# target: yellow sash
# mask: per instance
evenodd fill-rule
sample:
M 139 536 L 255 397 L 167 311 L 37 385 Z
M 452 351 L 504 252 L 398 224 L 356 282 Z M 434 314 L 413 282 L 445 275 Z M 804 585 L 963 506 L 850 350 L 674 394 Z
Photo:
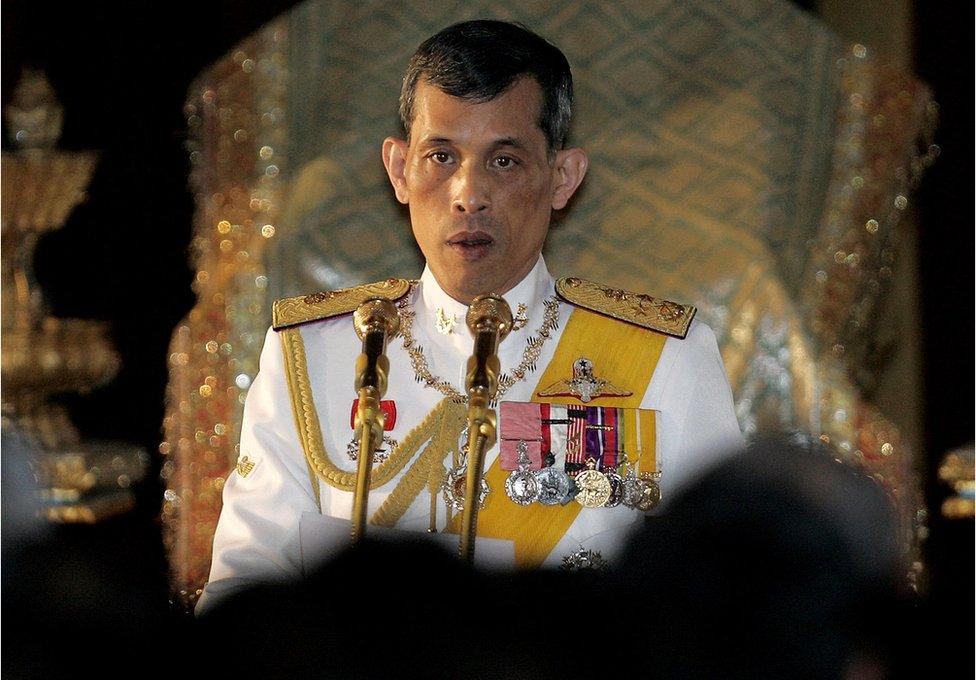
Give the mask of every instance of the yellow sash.
M 574 397 L 539 398 L 537 393 L 554 383 L 572 376 L 572 364 L 583 355 L 593 362 L 595 376 L 633 393 L 626 397 L 598 397 L 592 405 L 633 409 L 625 413 L 624 434 L 626 451 L 640 454 L 640 471 L 654 471 L 656 467 L 656 425 L 654 412 L 638 409 L 655 370 L 666 340 L 664 335 L 577 308 L 572 313 L 551 361 L 533 391 L 533 402 L 584 405 Z M 548 506 L 537 503 L 526 506 L 517 505 L 502 492 L 509 473 L 501 469 L 500 455 L 484 476 L 492 491 L 478 515 L 478 536 L 514 541 L 516 567 L 533 568 L 541 565 L 575 520 L 582 506 L 574 502 L 561 506 Z M 460 515 L 456 515 L 444 530 L 456 534 L 460 528 Z

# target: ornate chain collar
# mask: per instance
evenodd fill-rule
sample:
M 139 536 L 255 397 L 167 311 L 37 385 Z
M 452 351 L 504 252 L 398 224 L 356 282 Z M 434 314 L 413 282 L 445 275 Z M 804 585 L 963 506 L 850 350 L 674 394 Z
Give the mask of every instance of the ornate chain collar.
M 423 347 L 416 343 L 412 331 L 413 324 L 416 314 L 411 301 L 418 282 L 413 281 L 410 292 L 397 303 L 398 311 L 401 319 L 400 332 L 403 338 L 403 347 L 408 352 L 416 381 L 436 390 L 456 403 L 466 403 L 467 397 L 459 392 L 451 383 L 432 374 Z M 543 324 L 527 339 L 521 362 L 511 373 L 504 373 L 499 376 L 497 390 L 492 401 L 497 402 L 510 387 L 523 380 L 529 372 L 535 370 L 538 358 L 544 345 L 558 327 L 559 302 L 557 297 L 553 296 L 542 301 L 545 308 Z

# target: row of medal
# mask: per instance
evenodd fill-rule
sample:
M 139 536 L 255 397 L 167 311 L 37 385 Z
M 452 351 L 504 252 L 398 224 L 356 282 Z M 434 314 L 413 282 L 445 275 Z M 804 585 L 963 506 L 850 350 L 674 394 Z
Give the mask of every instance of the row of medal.
M 586 460 L 587 469 L 579 472 L 573 476 L 553 465 L 532 472 L 526 443 L 520 440 L 517 446 L 518 454 L 518 469 L 511 472 L 506 481 L 506 494 L 514 502 L 520 505 L 529 505 L 535 501 L 545 505 L 563 505 L 574 500 L 586 508 L 613 507 L 621 505 L 643 511 L 650 511 L 660 502 L 661 494 L 659 483 L 660 473 L 646 473 L 638 474 L 635 465 L 623 463 L 617 467 L 600 471 L 596 469 L 596 460 L 591 457 Z M 619 471 L 623 466 L 628 469 L 623 476 Z
M 622 462 L 618 467 L 598 471 L 594 457 L 587 460 L 587 469 L 579 472 L 574 476 L 552 464 L 537 471 L 532 471 L 526 442 L 520 440 L 518 444 L 518 468 L 510 473 L 505 484 L 506 495 L 515 503 L 526 507 L 536 502 L 548 506 L 565 505 L 574 501 L 587 508 L 614 507 L 621 505 L 646 512 L 657 506 L 661 499 L 660 472 L 638 474 L 635 465 Z M 459 464 L 450 470 L 444 483 L 443 488 L 446 503 L 459 513 L 464 507 L 466 464 L 463 453 Z M 483 505 L 490 491 L 487 482 L 482 478 L 478 505 Z M 622 466 L 628 468 L 622 476 L 619 471 Z
M 506 495 L 515 503 L 526 506 L 536 502 L 549 506 L 563 505 L 575 501 L 586 508 L 613 507 L 621 505 L 646 512 L 657 506 L 661 499 L 660 472 L 638 474 L 635 465 L 625 461 L 625 456 L 621 456 L 619 465 L 602 471 L 596 469 L 596 460 L 591 457 L 586 460 L 587 469 L 571 474 L 556 467 L 550 459 L 548 466 L 536 471 L 532 471 L 525 440 L 519 440 L 517 447 L 518 455 L 518 468 L 510 473 L 505 484 Z M 466 472 L 465 450 L 462 450 L 462 457 L 447 475 L 443 488 L 446 503 L 459 513 L 463 510 Z M 378 449 L 373 463 L 381 463 L 398 443 L 387 436 L 383 436 L 385 449 Z M 347 449 L 348 457 L 354 461 L 358 459 L 358 442 L 354 436 Z M 483 506 L 490 490 L 486 481 L 482 478 L 478 504 Z M 622 476 L 619 468 L 627 468 Z

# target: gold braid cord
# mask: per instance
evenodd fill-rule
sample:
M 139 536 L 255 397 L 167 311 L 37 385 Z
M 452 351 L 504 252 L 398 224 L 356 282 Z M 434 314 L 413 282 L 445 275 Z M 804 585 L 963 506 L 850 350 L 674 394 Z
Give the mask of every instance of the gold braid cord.
M 459 437 L 466 424 L 466 407 L 445 398 L 431 413 L 439 413 L 437 433 L 423 453 L 410 468 L 384 502 L 371 517 L 370 523 L 391 528 L 396 524 L 426 485 L 434 496 L 442 484 L 444 473 L 442 462 L 448 453 L 457 449 Z M 436 474 L 440 467 L 440 475 Z
M 281 338 L 285 360 L 287 381 L 300 441 L 308 464 L 315 473 L 331 486 L 342 491 L 352 492 L 355 488 L 356 472 L 342 470 L 332 462 L 326 450 L 317 412 L 314 403 L 307 368 L 305 348 L 299 328 L 293 327 L 279 331 Z M 409 432 L 399 447 L 393 449 L 387 459 L 375 468 L 370 480 L 370 489 L 381 487 L 390 481 L 402 470 L 423 444 L 432 438 L 441 422 L 441 417 L 448 408 L 449 400 L 445 399 L 436 405 L 418 426 Z

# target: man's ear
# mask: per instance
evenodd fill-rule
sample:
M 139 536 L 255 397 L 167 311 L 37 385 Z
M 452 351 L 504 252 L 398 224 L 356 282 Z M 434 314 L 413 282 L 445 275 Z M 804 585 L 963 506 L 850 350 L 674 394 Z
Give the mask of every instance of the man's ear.
M 382 158 L 390 181 L 394 189 L 397 200 L 404 204 L 409 203 L 409 194 L 405 178 L 406 153 L 409 144 L 404 140 L 388 136 L 384 141 L 382 147 Z
M 552 207 L 555 211 L 565 207 L 582 182 L 588 167 L 588 158 L 584 150 L 580 148 L 569 148 L 557 152 L 553 170 L 555 174 L 555 182 L 552 195 Z

